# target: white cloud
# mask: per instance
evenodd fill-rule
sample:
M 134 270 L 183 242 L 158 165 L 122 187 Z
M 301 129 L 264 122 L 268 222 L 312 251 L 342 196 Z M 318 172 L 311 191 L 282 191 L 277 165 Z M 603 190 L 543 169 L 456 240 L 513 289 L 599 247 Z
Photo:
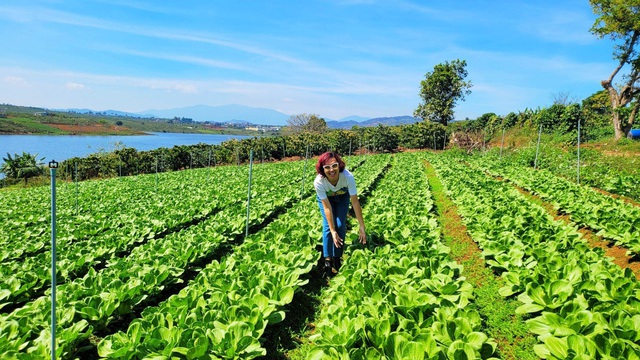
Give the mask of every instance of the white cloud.
M 71 90 L 83 90 L 88 88 L 83 84 L 74 82 L 73 82 L 68 82 L 65 84 L 65 88 Z
M 136 50 L 108 48 L 102 47 L 100 49 L 119 54 L 124 54 L 149 58 L 156 59 L 166 60 L 184 63 L 200 65 L 212 68 L 218 68 L 234 70 L 238 70 L 246 72 L 252 72 L 257 69 L 246 66 L 240 65 L 236 62 L 220 61 L 202 57 L 194 56 L 188 56 L 155 52 L 145 52 Z
M 193 85 L 176 84 L 173 88 L 178 91 L 183 93 L 190 94 L 197 94 L 198 92 L 197 87 Z
M 12 86 L 27 87 L 31 86 L 30 85 L 23 77 L 13 76 L 7 76 L 3 78 L 4 82 Z

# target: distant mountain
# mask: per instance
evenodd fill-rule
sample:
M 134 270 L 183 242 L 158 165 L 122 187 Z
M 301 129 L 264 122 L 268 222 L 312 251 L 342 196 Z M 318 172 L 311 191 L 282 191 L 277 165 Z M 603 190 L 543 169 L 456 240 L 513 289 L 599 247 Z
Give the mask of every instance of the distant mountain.
M 171 119 L 175 117 L 184 118 L 190 118 L 196 121 L 247 123 L 261 125 L 285 125 L 290 116 L 272 109 L 252 107 L 231 104 L 218 106 L 198 105 L 186 107 L 167 109 L 152 109 L 137 113 L 126 112 L 114 110 L 97 111 L 89 109 L 61 109 L 55 110 L 79 113 L 90 113 L 99 115 L 132 117 L 137 118 L 148 118 L 152 117 L 164 119 Z M 329 128 L 342 129 L 350 129 L 354 126 L 364 127 L 382 125 L 390 126 L 414 123 L 421 120 L 410 116 L 402 116 L 370 118 L 353 115 L 337 120 L 325 119 Z
M 81 114 L 92 114 L 110 116 L 130 117 L 137 118 L 149 118 L 154 116 L 150 114 L 146 114 L 126 112 L 115 110 L 110 110 L 98 111 L 90 109 L 82 108 L 70 108 L 66 109 L 50 109 L 56 111 L 69 112 Z
M 361 122 L 371 119 L 367 117 L 355 116 L 357 115 L 353 115 L 351 116 L 345 117 L 338 120 L 336 121 L 345 122 L 350 121 Z
M 370 119 L 361 123 L 364 126 L 376 126 L 380 124 L 388 126 L 392 126 L 408 124 L 413 124 L 422 121 L 420 118 L 412 117 L 414 116 L 406 116 L 384 117 Z
M 155 109 L 144 111 L 145 114 L 151 114 L 159 118 L 164 118 L 183 117 L 190 118 L 196 121 L 226 122 L 237 121 L 245 121 L 253 124 L 266 125 L 285 125 L 289 115 L 280 112 L 272 109 L 251 107 L 240 105 L 225 105 L 219 106 L 198 105 L 194 106 L 161 110 Z
M 417 118 L 410 116 L 398 116 L 394 117 L 388 117 L 372 118 L 364 121 L 358 122 L 353 120 L 345 121 L 327 121 L 328 128 L 341 129 L 350 129 L 354 126 L 368 127 L 371 126 L 377 126 L 380 124 L 387 126 L 392 126 L 406 124 L 412 124 L 421 120 Z
M 343 121 L 330 120 L 326 121 L 328 128 L 333 129 L 350 129 L 354 126 L 363 126 L 362 123 L 357 122 L 352 120 L 350 121 Z

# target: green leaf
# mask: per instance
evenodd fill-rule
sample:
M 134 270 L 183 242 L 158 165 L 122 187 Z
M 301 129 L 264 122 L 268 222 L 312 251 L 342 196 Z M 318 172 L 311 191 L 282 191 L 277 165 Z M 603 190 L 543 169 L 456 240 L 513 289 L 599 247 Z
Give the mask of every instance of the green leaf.
M 545 344 L 549 350 L 550 354 L 554 356 L 559 359 L 566 359 L 568 355 L 568 347 L 566 338 L 561 339 L 553 336 L 549 336 L 543 340 Z
M 483 344 L 488 340 L 488 336 L 485 334 L 481 332 L 472 332 L 465 337 L 465 342 L 467 343 L 474 348 L 474 349 L 479 350 L 481 349 Z
M 531 303 L 527 304 L 524 304 L 515 309 L 516 314 L 523 314 L 540 312 L 540 311 L 544 310 L 544 307 L 536 304 Z
M 284 311 L 276 311 L 278 312 L 274 312 L 267 317 L 266 319 L 269 323 L 270 324 L 276 324 L 281 322 L 285 319 L 285 315 L 286 316 Z

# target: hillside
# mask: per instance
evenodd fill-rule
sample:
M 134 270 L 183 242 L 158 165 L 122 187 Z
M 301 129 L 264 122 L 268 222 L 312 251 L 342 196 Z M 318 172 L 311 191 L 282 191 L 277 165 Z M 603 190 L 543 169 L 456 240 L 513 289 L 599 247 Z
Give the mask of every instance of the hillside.
M 395 117 L 382 117 L 367 119 L 369 120 L 359 121 L 352 120 L 346 121 L 327 121 L 328 127 L 334 129 L 350 129 L 354 126 L 366 127 L 382 125 L 389 126 L 394 126 L 406 124 L 412 124 L 421 120 L 417 118 L 410 116 L 397 116 Z

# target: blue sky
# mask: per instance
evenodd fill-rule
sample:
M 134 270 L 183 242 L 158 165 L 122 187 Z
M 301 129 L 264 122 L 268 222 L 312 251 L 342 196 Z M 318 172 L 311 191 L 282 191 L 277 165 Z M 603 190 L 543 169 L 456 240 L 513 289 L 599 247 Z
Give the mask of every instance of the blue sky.
M 552 105 L 554 94 L 564 93 L 579 101 L 601 89 L 599 81 L 608 77 L 614 68 L 611 40 L 595 38 L 589 31 L 595 18 L 587 0 L 424 1 L 410 0 L 241 1 L 69 0 L 3 0 L 0 4 L 0 33 L 3 39 L 0 60 L 0 103 L 51 108 L 89 108 L 100 111 L 109 109 L 136 112 L 204 104 L 212 106 L 234 104 L 275 109 L 286 114 L 315 113 L 332 120 L 354 115 L 369 117 L 410 115 L 419 103 L 419 83 L 435 65 L 456 59 L 466 60 L 472 93 L 456 107 L 456 119 L 475 118 L 490 111 L 499 114 Z

